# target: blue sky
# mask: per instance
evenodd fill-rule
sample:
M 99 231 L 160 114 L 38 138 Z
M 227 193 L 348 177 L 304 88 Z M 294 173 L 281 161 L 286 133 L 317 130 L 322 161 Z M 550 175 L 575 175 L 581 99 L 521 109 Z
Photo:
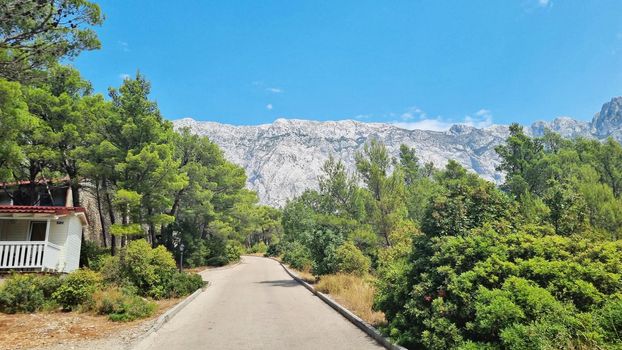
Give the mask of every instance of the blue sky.
M 108 19 L 98 31 L 103 45 L 102 50 L 84 53 L 73 63 L 99 92 L 106 92 L 108 87 L 121 85 L 123 76 L 140 70 L 152 83 L 153 96 L 167 119 L 186 117 L 235 124 L 266 124 L 280 117 L 322 120 L 355 119 L 366 121 L 399 123 L 403 126 L 441 129 L 453 122 L 464 122 L 477 126 L 515 122 L 527 124 L 540 119 L 549 120 L 557 116 L 570 116 L 588 121 L 612 96 L 622 95 L 622 0 L 572 0 L 336 1 L 224 1 L 98 1 Z

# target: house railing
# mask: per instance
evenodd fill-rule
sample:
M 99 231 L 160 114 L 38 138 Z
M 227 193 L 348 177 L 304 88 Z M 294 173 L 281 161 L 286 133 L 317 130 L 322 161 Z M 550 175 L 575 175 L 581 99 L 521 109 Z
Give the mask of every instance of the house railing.
M 59 266 L 59 262 L 61 247 L 53 243 L 42 241 L 0 241 L 0 269 L 26 269 L 57 270 Z

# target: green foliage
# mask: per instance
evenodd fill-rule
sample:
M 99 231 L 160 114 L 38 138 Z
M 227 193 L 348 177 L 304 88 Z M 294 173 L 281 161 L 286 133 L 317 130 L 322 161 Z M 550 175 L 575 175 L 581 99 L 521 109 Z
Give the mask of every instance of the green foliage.
M 21 140 L 22 134 L 28 132 L 36 124 L 37 120 L 29 113 L 27 104 L 24 96 L 18 83 L 10 82 L 0 78 L 0 126 L 0 166 L 0 180 L 7 181 L 13 174 L 13 170 L 25 157 L 25 153 L 21 146 L 23 140 Z
M 122 285 L 128 284 L 136 287 L 140 295 L 156 298 L 162 298 L 167 296 L 167 288 L 170 281 L 176 270 L 176 265 L 171 253 L 166 250 L 163 246 L 153 248 L 144 240 L 137 240 L 129 243 L 126 249 L 121 252 L 119 256 L 109 258 L 102 266 L 102 273 L 106 282 Z
M 0 311 L 6 313 L 19 313 L 17 312 L 30 313 L 35 312 L 41 309 L 45 300 L 43 291 L 39 288 L 35 282 L 36 276 L 26 275 L 14 274 L 4 282 L 2 286 L 0 286 Z
M 324 229 L 320 228 L 313 232 L 307 239 L 306 243 L 313 265 L 312 269 L 314 274 L 321 275 L 333 273 L 338 271 L 337 249 L 343 243 L 343 238 L 341 234 L 328 229 Z
M 617 294 L 612 296 L 602 305 L 600 309 L 595 311 L 595 320 L 602 333 L 605 342 L 609 344 L 617 344 L 618 348 L 622 342 L 622 335 L 619 330 L 622 329 L 622 295 Z
M 210 254 L 210 251 L 207 244 L 204 240 L 199 239 L 195 240 L 190 239 L 186 245 L 187 253 L 185 253 L 184 264 L 191 267 L 196 267 L 205 265 L 207 259 Z
M 296 269 L 305 271 L 311 269 L 313 263 L 310 257 L 310 253 L 307 247 L 306 247 L 301 243 L 296 241 L 290 243 L 284 244 L 283 249 L 284 252 L 283 257 L 283 261 L 287 264 Z
M 98 264 L 101 259 L 108 254 L 108 250 L 99 246 L 99 244 L 95 242 L 86 240 L 82 240 L 81 244 L 80 257 L 80 266 L 83 267 L 96 270 L 98 268 Z
M 283 252 L 282 248 L 284 244 L 280 243 L 275 243 L 268 246 L 265 255 L 267 257 L 275 257 L 280 256 Z
M 505 344 L 509 348 L 525 349 L 538 344 L 581 344 L 597 342 L 599 337 L 581 340 L 586 332 L 600 333 L 597 327 L 587 326 L 582 319 L 583 315 L 597 314 L 607 294 L 618 293 L 622 288 L 622 284 L 617 277 L 622 271 L 617 265 L 621 260 L 622 246 L 619 242 L 599 243 L 583 239 L 556 235 L 549 230 L 527 230 L 516 233 L 499 233 L 486 225 L 481 229 L 475 229 L 464 235 L 439 237 L 415 236 L 411 256 L 405 272 L 383 275 L 398 283 L 406 283 L 395 291 L 385 288 L 379 289 L 378 306 L 386 313 L 393 336 L 407 346 L 429 346 L 417 339 L 427 339 L 434 343 L 442 339 L 463 339 L 455 343 L 444 343 L 438 347 L 457 347 L 463 340 L 479 341 L 484 338 L 491 344 Z M 429 318 L 429 312 L 435 313 L 437 299 L 442 301 L 443 311 L 437 320 Z M 447 338 L 446 330 L 456 327 L 458 337 Z M 524 343 L 526 339 L 531 339 L 538 343 Z M 535 336 L 525 338 L 526 333 Z
M 182 296 L 193 292 L 203 285 L 201 277 L 197 275 L 177 272 L 176 264 L 171 253 L 162 246 L 153 248 L 144 240 L 137 240 L 129 243 L 126 249 L 122 250 L 118 256 L 108 257 L 102 264 L 101 273 L 107 283 L 127 288 L 134 288 L 139 295 L 158 299 Z
M 71 310 L 90 299 L 93 293 L 100 288 L 102 281 L 101 275 L 97 272 L 86 269 L 81 269 L 73 272 L 64 277 L 60 286 L 53 294 L 53 298 L 66 310 Z
M 83 0 L 61 1 L 7 0 L 0 3 L 0 22 L 2 26 L 0 30 L 0 76 L 11 80 L 30 81 L 40 75 L 39 70 L 51 67 L 57 62 L 63 59 L 76 57 L 82 50 L 91 50 L 100 48 L 100 43 L 95 32 L 86 26 L 101 25 L 104 18 L 97 4 Z
M 202 277 L 200 275 L 192 273 L 182 273 L 176 272 L 172 277 L 167 287 L 168 291 L 167 294 L 168 297 L 180 297 L 191 294 L 200 288 L 204 285 Z
M 362 276 L 368 273 L 370 268 L 371 263 L 370 258 L 366 256 L 350 241 L 347 241 L 337 248 L 336 252 L 337 270 L 341 272 L 354 274 L 357 275 Z
M 241 243 L 237 241 L 231 240 L 230 240 L 226 242 L 225 255 L 228 262 L 232 262 L 239 261 L 241 256 L 245 251 L 245 250 Z
M 469 173 L 455 161 L 450 161 L 447 165 L 445 171 L 439 175 L 439 182 L 444 186 L 439 194 L 432 198 L 422 221 L 422 231 L 431 236 L 456 235 L 463 234 L 472 228 L 480 226 L 484 223 L 494 223 L 505 226 L 511 222 L 512 210 L 512 204 L 509 199 L 492 184 L 480 178 L 475 174 Z
M 263 254 L 267 252 L 268 248 L 268 247 L 263 241 L 253 245 L 253 246 L 248 249 L 248 252 L 252 254 L 257 253 Z

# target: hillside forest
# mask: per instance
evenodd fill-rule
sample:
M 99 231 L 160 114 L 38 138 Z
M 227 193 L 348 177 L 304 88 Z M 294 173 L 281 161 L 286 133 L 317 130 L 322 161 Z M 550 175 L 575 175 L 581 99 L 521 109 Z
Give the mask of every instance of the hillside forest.
M 622 146 L 615 141 L 568 140 L 550 132 L 538 139 L 525 135 L 521 126 L 513 124 L 507 142 L 496 149 L 502 161 L 498 168 L 507 175 L 501 187 L 485 180 L 451 160 L 442 170 L 419 162 L 415 150 L 403 145 L 398 158 L 391 158 L 382 142 L 371 140 L 356 157 L 357 174 L 348 175 L 341 160 L 330 159 L 325 163 L 318 190 L 310 190 L 287 203 L 283 211 L 283 237 L 279 245 L 286 261 L 301 269 L 310 269 L 317 275 L 345 273 L 368 277 L 375 286 L 374 308 L 384 312 L 387 322 L 381 328 L 393 339 L 410 349 L 614 349 L 621 345 L 622 305 L 621 257 L 622 201 L 619 194 L 622 175 Z
M 450 160 L 442 169 L 419 161 L 416 150 L 403 144 L 398 157 L 391 157 L 381 141 L 370 139 L 356 157 L 356 174 L 348 173 L 342 161 L 332 156 L 323 166 L 317 189 L 309 189 L 280 208 L 260 205 L 256 193 L 245 188 L 246 174 L 242 168 L 226 160 L 221 149 L 207 138 L 191 134 L 188 130 L 175 130 L 150 97 L 150 82 L 139 72 L 101 95 L 67 61 L 84 51 L 101 47 L 93 26 L 101 25 L 105 18 L 96 4 L 83 0 L 53 1 L 0 0 L 0 183 L 52 183 L 60 178 L 71 186 L 76 206 L 93 197 L 100 221 L 98 239 L 82 242 L 82 266 L 102 270 L 103 277 L 80 269 L 78 279 L 134 286 L 138 295 L 158 298 L 189 293 L 136 278 L 138 265 L 150 270 L 160 260 L 169 281 L 179 277 L 173 272 L 184 245 L 185 266 L 226 265 L 248 252 L 279 256 L 291 266 L 321 279 L 338 274 L 357 276 L 374 286 L 374 309 L 384 314 L 381 330 L 394 341 L 411 349 L 622 349 L 622 146 L 614 140 L 565 139 L 551 132 L 535 139 L 526 135 L 520 125 L 511 125 L 508 140 L 497 149 L 506 181 L 498 187 Z M 66 302 L 62 291 L 53 293 L 70 309 L 81 301 Z M 143 262 L 135 266 L 114 256 L 121 254 Z

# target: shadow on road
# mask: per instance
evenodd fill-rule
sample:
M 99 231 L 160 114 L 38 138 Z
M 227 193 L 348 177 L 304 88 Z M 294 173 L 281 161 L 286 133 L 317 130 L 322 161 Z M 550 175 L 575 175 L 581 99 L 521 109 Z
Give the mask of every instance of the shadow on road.
M 267 280 L 269 281 L 264 281 L 256 282 L 254 283 L 265 284 L 270 284 L 271 286 L 284 287 L 293 287 L 298 286 L 298 282 L 294 280 Z

